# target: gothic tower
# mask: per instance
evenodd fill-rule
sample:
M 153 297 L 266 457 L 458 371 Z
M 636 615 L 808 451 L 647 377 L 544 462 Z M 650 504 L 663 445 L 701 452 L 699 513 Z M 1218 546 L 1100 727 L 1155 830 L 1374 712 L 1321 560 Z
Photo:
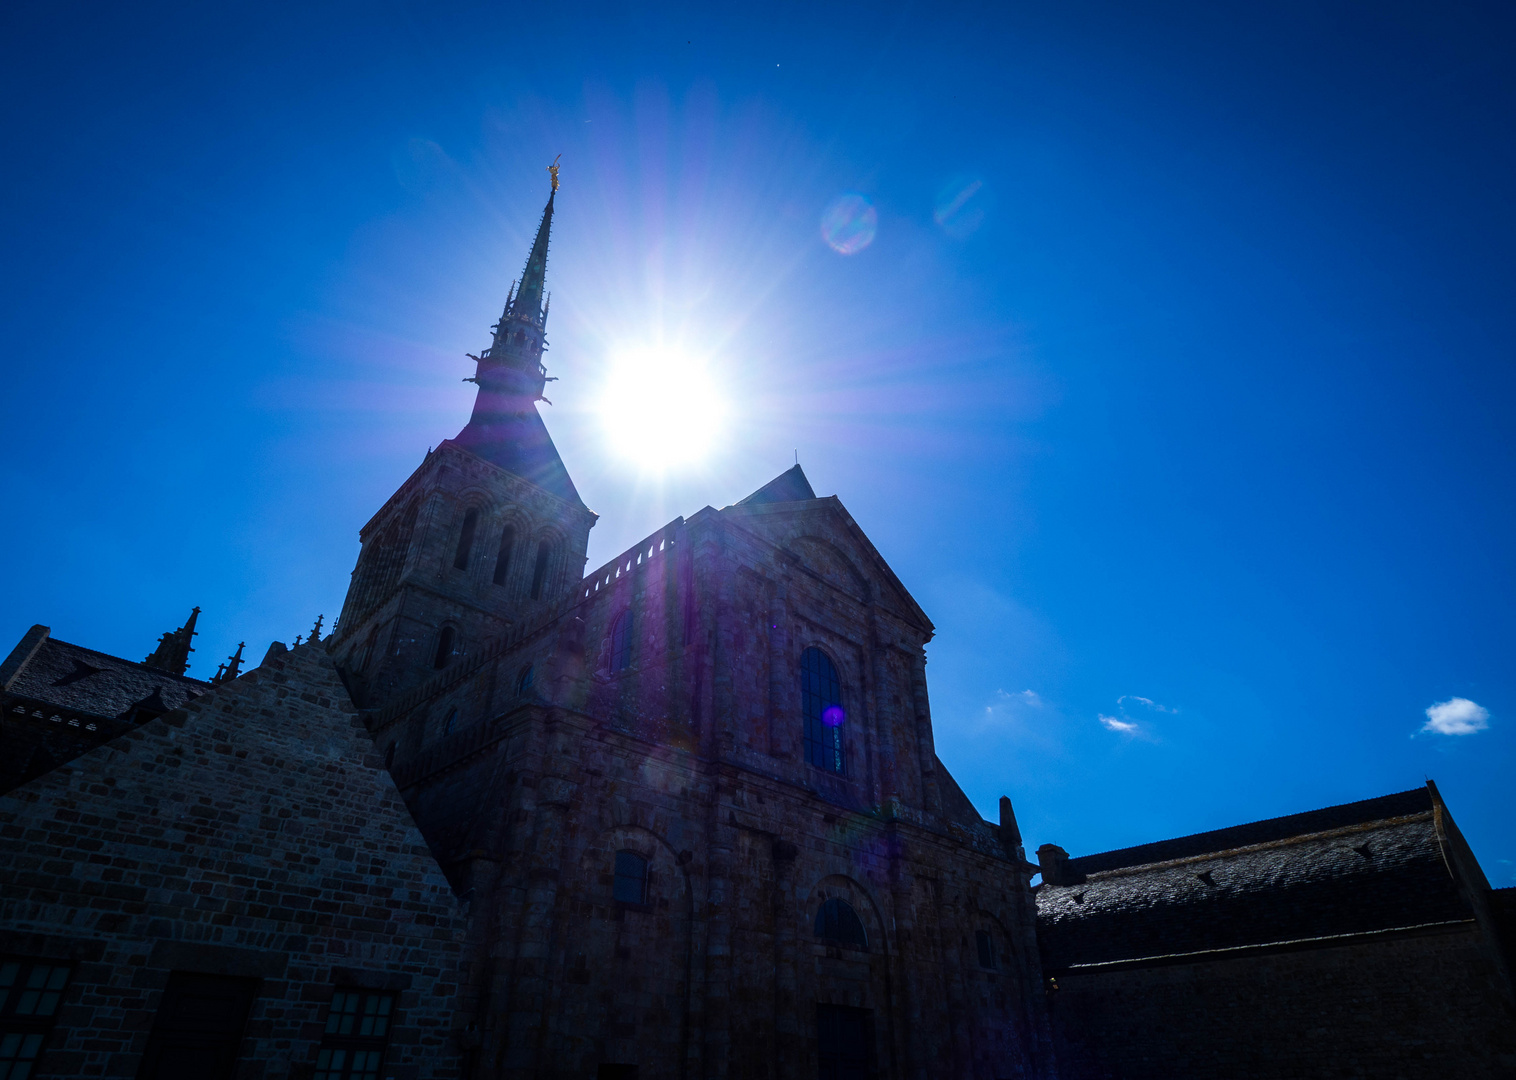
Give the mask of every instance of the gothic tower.
M 536 409 L 548 379 L 542 360 L 549 303 L 544 294 L 545 272 L 558 178 L 553 166 L 551 191 L 522 277 L 512 287 L 489 348 L 475 357 L 477 394 L 472 416 L 456 438 L 442 442 L 360 531 L 361 550 L 338 625 L 328 647 L 345 670 L 355 695 L 364 707 L 377 708 L 430 675 L 475 652 L 519 621 L 563 601 L 582 579 L 589 533 L 597 517 L 582 502 Z

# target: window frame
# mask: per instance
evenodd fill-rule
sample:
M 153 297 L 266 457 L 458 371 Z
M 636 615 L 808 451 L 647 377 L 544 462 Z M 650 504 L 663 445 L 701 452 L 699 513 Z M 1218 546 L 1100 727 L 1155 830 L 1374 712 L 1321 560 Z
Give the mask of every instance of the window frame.
M 977 930 L 975 940 L 979 967 L 986 971 L 999 971 L 999 966 L 994 934 L 988 929 L 981 928 Z
M 508 524 L 503 529 L 492 576 L 492 583 L 498 586 L 504 586 L 508 584 L 509 573 L 515 546 L 516 531 L 514 525 Z
M 9 1051 L 9 1056 L 0 1056 L 0 1067 L 8 1066 L 6 1075 L 21 1078 L 34 1076 L 71 983 L 74 970 L 74 963 L 54 959 L 3 954 L 0 958 L 0 1052 Z M 32 985 L 39 969 L 47 972 L 40 985 Z M 24 1065 L 24 1071 L 17 1072 L 15 1065 Z M 26 1012 L 19 1011 L 24 1003 L 29 1006 Z M 46 1006 L 46 1012 L 39 1012 L 37 1006 Z M 3 981 L 9 971 L 9 982 Z
M 802 651 L 800 659 L 800 679 L 803 746 L 806 763 L 836 776 L 847 776 L 847 761 L 843 730 L 845 722 L 829 728 L 823 720 L 827 708 L 838 707 L 846 714 L 841 675 L 836 663 L 827 652 L 818 646 L 812 645 Z M 816 664 L 816 670 L 811 670 L 807 663 L 813 655 L 825 664 L 823 668 Z
M 451 664 L 453 657 L 456 652 L 457 636 L 457 629 L 451 625 L 444 625 L 438 630 L 437 644 L 433 659 L 433 669 L 438 671 L 443 670 Z
M 610 674 L 618 674 L 631 668 L 634 636 L 634 618 L 632 610 L 629 605 L 617 613 L 611 622 L 608 634 L 609 642 L 609 652 L 607 660 L 607 669 Z
M 645 855 L 635 850 L 623 848 L 615 852 L 613 868 L 612 898 L 618 905 L 635 909 L 647 909 L 650 905 L 649 901 L 651 878 L 651 860 Z M 638 899 L 631 899 L 620 894 L 622 880 L 634 880 L 639 882 Z M 623 873 L 623 857 L 636 860 L 641 872 L 637 875 Z
M 547 586 L 549 574 L 549 566 L 554 547 L 552 539 L 544 537 L 539 541 L 530 590 L 530 600 L 537 600 L 541 598 L 544 590 Z
M 314 1080 L 376 1080 L 382 1074 L 389 1038 L 394 1029 L 398 1015 L 398 995 L 395 991 L 349 986 L 337 986 L 327 1004 L 326 1019 L 313 1072 Z M 379 1020 L 382 1028 L 379 1034 L 366 1034 L 340 1031 L 342 1018 Z M 366 1056 L 358 1069 L 355 1058 L 358 1054 L 377 1056 L 370 1061 Z M 354 999 L 354 1009 L 346 1008 L 348 998 Z M 371 1001 L 376 1007 L 372 1014 L 367 1007 Z
M 813 928 L 816 939 L 827 944 L 864 951 L 870 951 L 868 930 L 856 908 L 845 898 L 838 896 L 825 897 L 818 909 Z M 859 940 L 851 940 L 843 935 L 855 926 Z M 829 925 L 838 932 L 828 933 Z M 834 913 L 829 919 L 828 912 Z
M 453 569 L 467 571 L 469 567 L 480 516 L 479 507 L 470 507 L 465 511 L 453 562 Z

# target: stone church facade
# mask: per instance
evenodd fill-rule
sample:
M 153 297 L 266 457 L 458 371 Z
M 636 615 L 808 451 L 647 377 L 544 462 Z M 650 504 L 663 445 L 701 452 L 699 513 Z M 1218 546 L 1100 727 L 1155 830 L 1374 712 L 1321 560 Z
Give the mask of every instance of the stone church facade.
M 543 277 L 554 202 L 550 198 L 526 270 L 477 366 L 478 402 L 465 430 L 438 447 L 362 531 L 363 548 L 330 652 L 347 675 L 377 745 L 448 877 L 471 905 L 482 982 L 469 1050 L 488 1075 L 722 1077 L 907 1075 L 1001 1078 L 1052 1075 L 1028 866 L 1010 808 L 993 827 L 977 814 L 934 755 L 923 651 L 933 626 L 836 497 L 818 499 L 798 466 L 735 505 L 674 520 L 588 577 L 583 571 L 592 515 L 579 498 L 535 410 L 543 389 Z
M 1048 844 L 1028 863 L 1009 798 L 984 821 L 935 755 L 926 671 L 931 622 L 836 497 L 818 497 L 798 465 L 734 504 L 678 518 L 586 575 L 592 513 L 580 497 L 537 411 L 546 385 L 546 267 L 557 174 L 524 272 L 476 365 L 477 400 L 467 426 L 435 449 L 360 531 L 361 551 L 334 634 L 270 652 L 245 674 L 240 651 L 209 681 L 186 676 L 198 609 L 141 664 L 64 643 L 36 625 L 0 665 L 0 1080 L 45 1076 L 169 1078 L 712 1080 L 1038 1080 L 1164 1076 L 1514 1075 L 1511 890 L 1491 890 L 1434 789 L 1075 860 Z

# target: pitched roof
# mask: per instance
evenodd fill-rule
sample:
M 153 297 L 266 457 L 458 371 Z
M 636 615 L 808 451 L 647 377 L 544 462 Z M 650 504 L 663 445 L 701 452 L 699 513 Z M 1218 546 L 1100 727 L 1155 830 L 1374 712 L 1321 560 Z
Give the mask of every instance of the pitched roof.
M 800 466 L 797 464 L 740 501 L 735 505 L 744 506 L 774 503 L 814 500 L 817 496 Z
M 451 442 L 570 503 L 582 508 L 584 504 L 536 408 L 531 406 L 524 412 L 510 414 L 504 419 L 488 421 L 476 414 Z
M 1079 883 L 1037 887 L 1039 942 L 1045 967 L 1053 973 L 1078 966 L 1126 960 L 1146 960 L 1218 949 L 1273 944 L 1466 920 L 1473 915 L 1445 861 L 1429 791 L 1419 790 L 1073 860 L 1066 865 L 1065 878 Z
M 109 719 L 118 717 L 157 694 L 166 709 L 175 709 L 209 689 L 208 683 L 79 646 L 47 636 L 4 687 L 6 693 L 94 717 Z

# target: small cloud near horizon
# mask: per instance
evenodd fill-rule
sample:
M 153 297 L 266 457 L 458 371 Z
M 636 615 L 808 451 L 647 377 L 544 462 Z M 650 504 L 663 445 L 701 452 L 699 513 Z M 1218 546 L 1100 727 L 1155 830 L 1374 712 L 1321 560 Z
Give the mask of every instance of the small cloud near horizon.
M 1117 699 L 1118 706 L 1123 706 L 1127 701 L 1137 702 L 1155 711 L 1162 713 L 1178 714 L 1177 708 L 1170 708 L 1156 702 L 1152 699 L 1138 695 L 1123 695 Z
M 1471 700 L 1460 697 L 1453 697 L 1447 701 L 1434 704 L 1425 710 L 1427 721 L 1418 732 L 1453 736 L 1475 734 L 1488 728 L 1489 711 Z

